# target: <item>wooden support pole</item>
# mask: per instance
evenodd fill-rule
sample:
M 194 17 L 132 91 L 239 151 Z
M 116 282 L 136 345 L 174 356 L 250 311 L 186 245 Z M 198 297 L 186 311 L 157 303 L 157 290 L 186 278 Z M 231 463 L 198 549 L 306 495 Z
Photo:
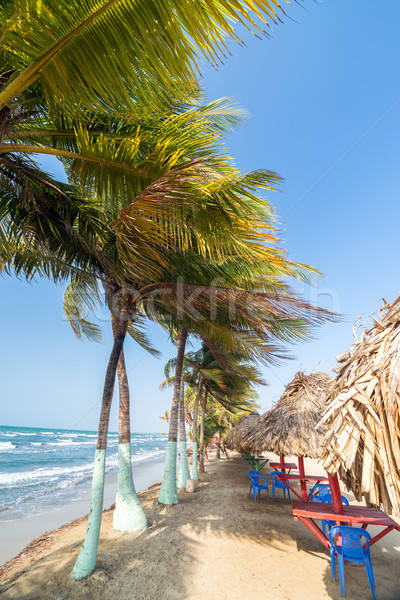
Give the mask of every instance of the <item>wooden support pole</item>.
M 331 494 L 332 500 L 333 511 L 336 513 L 343 513 L 343 505 L 342 501 L 340 488 L 337 473 L 333 476 L 328 473 L 328 477 Z
M 308 498 L 306 481 L 304 480 L 300 480 L 301 494 L 303 502 L 307 502 Z M 298 461 L 299 475 L 301 476 L 305 476 L 304 461 L 303 457 L 298 456 Z
M 280 460 L 281 470 L 283 473 L 286 473 L 286 471 L 284 467 L 285 462 L 285 458 L 284 456 L 280 456 Z

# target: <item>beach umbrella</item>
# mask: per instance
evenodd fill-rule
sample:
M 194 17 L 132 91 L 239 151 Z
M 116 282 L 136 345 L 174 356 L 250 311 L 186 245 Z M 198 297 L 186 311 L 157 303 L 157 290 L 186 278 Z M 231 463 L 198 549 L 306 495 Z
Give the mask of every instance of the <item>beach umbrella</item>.
M 339 365 L 336 369 L 337 376 L 331 392 L 324 420 L 329 425 L 326 448 L 324 452 L 324 466 L 330 474 L 337 473 L 359 501 L 363 496 L 369 505 L 382 506 L 386 512 L 400 515 L 400 420 L 399 416 L 400 398 L 400 296 L 391 305 L 385 301 L 376 320 L 373 316 L 373 326 L 363 331 L 361 339 L 357 339 L 350 349 L 337 357 Z
M 236 450 L 242 454 L 247 454 L 243 449 L 244 444 L 246 444 L 250 430 L 259 420 L 261 417 L 256 411 L 252 413 L 243 417 L 237 425 L 233 427 L 224 439 L 224 445 L 228 448 L 232 450 Z
M 304 475 L 304 457 L 318 458 L 323 455 L 327 425 L 319 424 L 325 409 L 328 395 L 333 380 L 328 374 L 321 372 L 312 373 L 308 375 L 300 371 L 286 387 L 284 392 L 274 407 L 255 422 L 247 430 L 247 439 L 243 444 L 243 450 L 251 453 L 273 452 L 281 457 L 282 469 L 284 464 L 284 456 L 289 455 L 294 455 L 298 457 L 299 469 L 300 476 Z M 307 498 L 305 481 L 301 481 L 302 494 L 303 498 Z
M 274 452 L 280 456 L 293 455 L 302 457 L 319 458 L 322 454 L 324 447 L 324 438 L 327 428 L 325 424 L 317 427 L 326 408 L 327 396 L 332 380 L 328 374 L 321 372 L 312 373 L 307 375 L 303 372 L 298 372 L 293 379 L 286 387 L 284 392 L 274 407 L 257 420 L 247 432 L 248 437 L 243 445 L 246 450 L 260 453 L 264 451 Z

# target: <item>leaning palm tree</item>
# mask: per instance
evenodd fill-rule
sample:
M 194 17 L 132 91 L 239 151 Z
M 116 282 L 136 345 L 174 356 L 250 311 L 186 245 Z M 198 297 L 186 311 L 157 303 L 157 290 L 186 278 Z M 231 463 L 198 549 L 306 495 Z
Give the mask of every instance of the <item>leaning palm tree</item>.
M 131 252 L 132 244 L 127 248 L 121 241 L 116 245 L 122 254 L 117 263 L 111 263 L 103 251 L 109 241 L 109 228 L 105 226 L 96 244 L 92 244 L 93 250 L 90 255 L 98 256 L 104 260 L 93 266 L 93 274 L 103 279 L 111 292 L 107 297 L 110 307 L 117 296 L 119 312 L 114 344 L 107 370 L 100 421 L 93 485 L 93 494 L 88 533 L 81 557 L 74 572 L 78 579 L 93 568 L 96 555 L 102 504 L 102 495 L 104 483 L 104 466 L 109 414 L 116 371 L 124 340 L 132 315 L 137 315 L 141 301 L 153 302 L 158 288 L 154 284 L 141 287 L 137 285 L 146 280 L 151 264 L 156 274 L 166 263 L 165 248 L 171 246 L 171 232 L 174 228 L 169 227 L 165 243 L 161 235 L 160 224 L 164 222 L 157 214 L 157 210 L 153 210 L 154 223 L 152 229 L 147 226 L 146 235 L 150 242 L 155 239 L 163 249 L 163 253 L 157 251 L 157 245 L 153 242 L 146 246 L 142 241 L 139 245 L 141 254 Z M 134 279 L 135 288 L 140 296 L 140 301 L 126 284 L 132 285 L 132 279 L 122 279 L 121 261 L 125 263 L 135 270 L 136 279 L 141 272 L 141 280 Z M 175 219 L 175 229 L 180 229 L 189 219 L 191 209 L 186 215 L 181 211 Z M 73 283 L 85 283 L 86 287 L 90 285 L 78 274 Z M 142 195 L 136 207 L 140 212 L 141 204 L 146 203 L 146 196 Z M 185 210 L 194 203 L 196 198 L 189 195 L 190 202 L 185 202 Z M 168 287 L 176 296 L 177 284 L 173 283 Z M 196 214 L 190 219 L 194 224 L 199 217 L 199 211 L 196 207 Z M 161 301 L 164 290 L 160 289 L 158 295 Z M 182 183 L 182 170 L 180 170 L 178 180 Z M 161 211 L 167 209 L 165 201 Z M 171 184 L 172 177 L 167 180 L 167 184 Z M 157 204 L 154 209 L 161 209 Z M 9 213 L 5 218 L 12 218 Z M 217 216 L 214 210 L 213 219 Z M 126 227 L 123 220 L 122 227 Z M 201 246 L 198 251 L 203 252 Z
M 199 403 L 203 406 L 201 418 L 203 425 L 206 414 L 210 416 L 207 410 L 207 398 L 202 402 L 204 390 L 206 390 L 208 398 L 215 414 L 220 412 L 222 422 L 226 416 L 228 410 L 231 414 L 236 410 L 244 410 L 244 406 L 249 407 L 248 398 L 253 397 L 252 386 L 256 383 L 261 384 L 263 383 L 254 367 L 244 363 L 241 357 L 228 356 L 223 351 L 219 351 L 219 356 L 224 356 L 224 368 L 219 364 L 212 353 L 203 344 L 198 351 L 185 354 L 182 369 L 182 379 L 179 402 L 179 452 L 180 458 L 177 479 L 177 488 L 185 488 L 187 480 L 190 476 L 187 457 L 186 424 L 187 415 L 185 401 L 184 385 L 186 382 L 196 398 L 193 404 L 194 414 L 192 424 L 193 451 L 196 458 L 198 445 L 197 434 L 197 426 Z M 166 379 L 160 383 L 160 389 L 175 385 L 175 371 L 178 358 L 174 357 L 167 362 L 164 369 Z M 197 463 L 194 458 L 192 471 L 194 480 L 198 479 Z M 200 458 L 204 454 L 201 445 L 200 450 Z M 252 411 L 255 405 L 250 405 Z M 200 391 L 198 386 L 200 380 Z
M 252 333 L 242 327 L 248 320 L 246 301 L 249 297 L 245 290 L 236 290 L 233 295 L 237 305 L 234 326 L 227 311 L 230 289 L 213 287 L 214 299 L 209 299 L 210 286 L 186 284 L 183 289 L 176 283 L 153 283 L 142 286 L 148 276 L 150 265 L 154 265 L 155 274 L 164 267 L 165 277 L 177 268 L 177 253 L 172 255 L 169 269 L 165 249 L 171 246 L 170 236 L 174 229 L 169 226 L 167 243 L 162 244 L 163 255 L 156 250 L 162 239 L 160 225 L 164 220 L 156 214 L 160 207 L 157 203 L 152 214 L 155 221 L 151 229 L 148 225 L 147 238 L 155 241 L 149 247 L 140 240 L 140 253 L 134 252 L 129 230 L 130 222 L 124 221 L 124 214 L 117 220 L 114 231 L 123 232 L 117 245 L 122 257 L 115 263 L 112 271 L 106 259 L 103 268 L 109 270 L 99 272 L 112 293 L 106 296 L 110 307 L 117 296 L 118 326 L 106 375 L 100 421 L 93 485 L 93 492 L 87 537 L 74 571 L 74 577 L 80 578 L 92 570 L 95 564 L 101 515 L 104 480 L 104 466 L 109 414 L 117 366 L 130 320 L 144 310 L 153 319 L 156 311 L 182 312 L 194 328 L 192 309 L 210 314 L 210 306 L 216 302 L 223 312 L 222 327 L 213 325 L 210 333 L 210 322 L 201 323 L 200 330 L 207 334 L 211 343 L 217 343 L 224 333 L 226 327 L 231 329 L 229 341 L 234 330 L 235 335 L 230 343 L 235 347 L 252 344 Z M 274 319 L 268 323 L 268 329 L 279 331 L 290 323 L 299 325 L 296 335 L 301 331 L 301 314 L 309 312 L 311 320 L 318 321 L 326 316 L 324 312 L 312 308 L 286 296 L 281 291 L 282 296 L 264 293 L 253 293 L 254 314 L 273 311 Z M 237 235 L 232 207 L 235 196 L 231 191 L 229 221 L 224 229 L 224 219 L 216 219 L 218 213 L 210 199 L 207 208 L 212 210 L 212 224 L 218 224 L 218 233 L 229 231 L 234 249 L 240 250 L 244 246 L 243 254 L 246 258 L 254 252 L 253 247 L 245 245 Z M 179 231 L 188 221 L 196 223 L 201 217 L 201 212 L 195 203 L 198 197 L 193 191 L 184 207 L 185 211 L 181 209 L 173 222 Z M 173 180 L 175 185 L 167 197 L 173 197 L 183 180 L 185 192 L 193 186 L 192 164 L 189 164 L 190 179 L 181 178 L 182 169 L 176 181 L 169 177 L 163 183 L 166 190 Z M 198 243 L 205 240 L 203 236 L 191 239 L 190 244 L 199 246 L 195 256 L 199 257 L 204 248 Z M 143 193 L 137 204 L 138 210 L 146 203 L 147 195 Z M 193 275 L 192 265 L 189 260 L 185 276 Z M 191 308 L 188 301 L 196 290 L 196 300 Z M 170 440 L 170 447 L 177 449 L 175 440 Z M 205 246 L 209 255 L 214 245 Z M 254 243 L 257 254 L 264 252 Z M 150 197 L 151 206 L 152 188 L 146 190 Z M 125 272 L 117 269 L 124 262 Z M 182 293 L 183 306 L 177 302 Z M 167 206 L 165 202 L 161 208 L 164 212 Z M 170 210 L 177 207 L 172 201 Z M 218 206 L 221 211 L 220 200 L 217 195 Z M 101 248 L 100 256 L 104 256 L 104 248 Z M 135 270 L 135 280 L 130 273 Z M 104 234 L 104 243 L 109 241 Z M 260 332 L 266 332 L 260 325 Z M 191 213 L 196 206 L 196 214 Z M 138 281 L 138 273 L 143 273 Z M 241 235 L 243 227 L 238 229 Z M 95 251 L 99 253 L 98 244 Z M 164 294 L 170 292 L 169 297 Z
M 182 375 L 179 400 L 179 466 L 177 478 L 177 488 L 182 489 L 186 488 L 186 483 L 190 476 L 187 454 L 186 418 L 185 397 L 185 384 L 188 380 L 188 375 L 184 359 L 182 370 Z M 175 358 L 168 360 L 164 368 L 164 372 L 166 379 L 160 383 L 160 389 L 164 389 L 168 386 L 173 386 L 175 382 L 175 375 L 171 375 L 172 371 L 175 371 L 177 359 Z M 172 337 L 176 339 L 176 336 L 170 336 Z
M 250 358 L 258 358 L 267 362 L 272 360 L 277 354 L 282 354 L 275 343 L 279 340 L 301 339 L 306 335 L 310 324 L 319 322 L 332 316 L 300 301 L 288 294 L 270 294 L 226 287 L 186 284 L 180 291 L 184 300 L 186 295 L 191 296 L 196 295 L 196 302 L 193 306 L 198 312 L 199 317 L 190 319 L 186 322 L 181 318 L 181 333 L 179 341 L 172 403 L 166 466 L 159 496 L 159 502 L 165 504 L 174 504 L 178 502 L 176 482 L 176 469 L 178 410 L 185 346 L 188 332 L 194 333 L 205 342 L 215 355 L 220 347 L 231 353 L 238 352 Z M 163 305 L 169 306 L 172 314 L 174 308 L 169 299 L 165 297 Z M 218 319 L 212 312 L 218 306 Z M 233 298 L 235 302 L 235 312 L 231 311 Z M 210 290 L 213 295 L 210 302 Z M 251 314 L 248 313 L 251 305 Z
M 249 358 L 258 358 L 268 362 L 283 354 L 276 344 L 277 340 L 301 339 L 308 334 L 309 324 L 319 318 L 331 318 L 332 316 L 320 311 L 315 312 L 315 308 L 300 302 L 288 293 L 276 275 L 278 266 L 275 267 L 274 277 L 269 276 L 270 263 L 260 263 L 253 256 L 253 271 L 248 273 L 246 261 L 237 260 L 234 268 L 230 269 L 229 258 L 223 266 L 207 263 L 205 270 L 199 257 L 192 255 L 189 265 L 198 276 L 225 275 L 224 280 L 236 286 L 233 288 L 212 286 L 211 311 L 212 320 L 200 322 L 198 318 L 193 324 L 182 325 L 185 334 L 182 338 L 182 347 L 178 347 L 175 382 L 171 414 L 169 439 L 172 458 L 168 461 L 159 497 L 160 502 L 170 504 L 178 502 L 175 477 L 176 459 L 176 440 L 178 405 L 184 346 L 188 331 L 197 335 L 204 340 L 215 356 L 222 360 L 218 348 L 223 348 L 228 352 L 238 352 Z M 209 292 L 209 286 L 185 286 L 192 293 Z M 238 265 L 244 267 L 240 272 L 240 281 L 247 289 L 237 288 L 239 277 Z M 269 293 L 250 290 L 252 289 L 270 289 Z M 218 305 L 218 320 L 212 309 Z M 236 311 L 231 311 L 234 302 Z
M 15 100 L 36 88 L 43 92 L 47 105 L 60 113 L 62 105 L 67 119 L 72 105 L 77 102 L 90 111 L 104 112 L 112 107 L 124 114 L 142 114 L 149 105 L 149 98 L 167 99 L 180 88 L 176 80 L 190 83 L 193 79 L 193 65 L 197 50 L 216 58 L 224 45 L 223 34 L 235 35 L 230 21 L 245 21 L 255 30 L 260 31 L 248 10 L 254 8 L 251 2 L 221 7 L 216 1 L 199 2 L 193 2 L 190 16 L 179 1 L 163 7 L 163 19 L 158 18 L 158 2 L 147 4 L 144 12 L 131 0 L 98 3 L 93 0 L 84 4 L 60 0 L 56 7 L 51 0 L 16 0 L 3 2 L 0 15 L 2 41 L 0 106 L 2 135 L 0 153 L 3 158 L 3 174 L 14 186 L 16 171 L 21 189 L 27 178 L 35 183 L 31 188 L 43 186 L 53 189 L 23 164 L 21 169 L 20 157 L 35 154 L 55 154 L 74 164 L 85 165 L 86 182 L 80 182 L 82 189 L 96 174 L 88 174 L 87 163 L 102 169 L 103 178 L 97 177 L 96 187 L 109 193 L 110 187 L 127 190 L 126 179 L 115 176 L 116 169 L 137 177 L 137 168 L 127 168 L 126 162 L 131 163 L 132 142 L 116 145 L 112 135 L 97 140 L 84 125 L 71 131 L 51 129 L 52 120 L 29 130 L 4 135 Z M 110 286 L 113 296 L 117 295 L 119 316 L 115 327 L 114 344 L 106 374 L 96 456 L 93 514 L 98 515 L 103 482 L 104 462 L 109 414 L 116 372 L 131 313 L 136 314 L 138 307 L 127 286 L 124 271 L 115 271 L 95 245 L 91 245 L 84 235 L 76 236 L 72 225 L 64 232 L 66 221 L 63 216 L 50 210 L 50 215 L 63 224 L 61 237 L 54 236 L 51 227 L 53 253 L 47 254 L 47 244 L 42 245 L 44 269 L 53 268 L 62 253 L 66 268 L 76 263 L 65 257 L 63 241 L 72 239 L 90 260 L 91 273 L 112 273 Z M 165 215 L 151 209 L 154 220 L 146 232 L 147 244 L 129 244 L 132 221 L 132 212 L 117 216 L 111 235 L 119 235 L 127 244 L 121 252 L 137 268 L 137 257 L 141 255 L 142 273 L 153 276 L 158 264 L 156 247 L 176 245 L 175 235 L 162 239 L 157 219 L 164 223 Z M 36 222 L 35 236 L 44 238 L 42 222 L 50 226 L 49 207 L 43 204 L 43 198 L 35 197 L 33 204 L 24 216 L 27 227 L 31 228 L 32 212 Z M 76 569 L 75 573 L 78 578 L 90 568 L 97 548 L 99 519 L 95 517 L 96 523 L 90 522 L 91 540 L 84 549 L 81 564 L 87 564 L 83 570 Z M 274 19 L 276 4 L 263 1 L 257 10 L 257 15 Z M 4 217 L 8 236 L 10 221 L 17 231 L 20 205 L 12 216 L 7 202 Z M 147 207 L 135 205 L 136 217 L 142 222 L 148 218 L 150 202 Z M 195 241 L 204 254 L 206 229 L 204 225 Z M 177 225 L 186 223 L 187 213 L 176 218 L 176 206 L 172 206 L 169 217 L 174 216 Z M 27 256 L 16 239 L 19 264 L 27 264 Z M 65 199 L 56 185 L 57 201 Z M 16 254 L 6 260 L 16 266 Z M 164 256 L 158 251 L 162 266 L 166 266 Z M 85 48 L 86 62 L 82 63 L 82 47 Z M 103 243 L 105 247 L 110 237 L 109 229 Z M 90 52 L 90 39 L 97 40 Z M 70 143 L 73 149 L 59 148 Z M 195 220 L 191 214 L 190 224 L 194 227 Z M 65 206 L 71 213 L 71 206 L 66 202 Z M 244 233 L 243 223 L 240 232 Z

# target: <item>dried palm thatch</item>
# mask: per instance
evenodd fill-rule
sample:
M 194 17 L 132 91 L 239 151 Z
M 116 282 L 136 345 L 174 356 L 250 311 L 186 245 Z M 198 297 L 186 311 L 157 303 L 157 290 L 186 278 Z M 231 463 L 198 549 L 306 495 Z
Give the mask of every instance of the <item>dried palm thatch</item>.
M 292 455 L 315 458 L 321 457 L 324 446 L 324 437 L 327 429 L 326 425 L 317 426 L 321 419 L 326 406 L 327 397 L 333 380 L 328 374 L 321 372 L 316 372 L 306 376 L 304 372 L 298 372 L 273 408 L 260 418 L 247 432 L 248 438 L 242 449 L 247 452 L 260 453 L 267 451 L 273 452 L 281 456 Z
M 383 507 L 386 512 L 400 514 L 400 420 L 399 416 L 400 398 L 400 296 L 392 304 L 384 303 L 372 328 L 364 331 L 361 339 L 355 342 L 349 351 L 336 357 L 340 365 L 334 370 L 338 373 L 324 419 L 329 425 L 326 451 L 324 455 L 324 466 L 332 474 L 338 472 L 339 476 L 353 492 L 358 501 L 364 496 L 368 504 Z
M 260 416 L 256 411 L 246 416 L 241 419 L 237 426 L 233 427 L 224 440 L 224 445 L 228 448 L 232 450 L 236 450 L 241 453 L 245 453 L 243 449 L 243 444 L 247 441 L 248 435 L 248 430 L 257 423 L 260 418 Z

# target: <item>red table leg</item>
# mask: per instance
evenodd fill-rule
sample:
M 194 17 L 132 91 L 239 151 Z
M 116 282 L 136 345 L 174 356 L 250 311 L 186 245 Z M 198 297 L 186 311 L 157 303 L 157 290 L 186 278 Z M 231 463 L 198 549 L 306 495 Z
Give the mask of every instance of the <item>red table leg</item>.
M 342 501 L 340 488 L 337 473 L 333 476 L 328 473 L 328 478 L 331 492 L 333 511 L 337 513 L 343 513 L 343 505 Z
M 282 481 L 286 483 L 286 484 L 290 490 L 295 496 L 301 500 L 302 500 L 302 498 L 294 488 L 289 484 L 287 480 L 283 480 L 282 478 Z
M 307 486 L 305 481 L 300 479 L 300 483 L 302 500 L 306 502 L 308 501 Z M 304 477 L 305 475 L 304 465 L 304 461 L 303 457 L 298 456 L 298 461 L 299 475 Z
M 370 544 L 370 546 L 377 542 L 377 541 L 383 537 L 387 534 L 394 529 L 397 529 L 393 526 L 389 526 L 381 531 L 375 536 L 371 539 Z
M 286 473 L 286 471 L 284 467 L 285 462 L 285 458 L 284 456 L 280 456 L 280 459 L 281 469 L 283 473 Z

